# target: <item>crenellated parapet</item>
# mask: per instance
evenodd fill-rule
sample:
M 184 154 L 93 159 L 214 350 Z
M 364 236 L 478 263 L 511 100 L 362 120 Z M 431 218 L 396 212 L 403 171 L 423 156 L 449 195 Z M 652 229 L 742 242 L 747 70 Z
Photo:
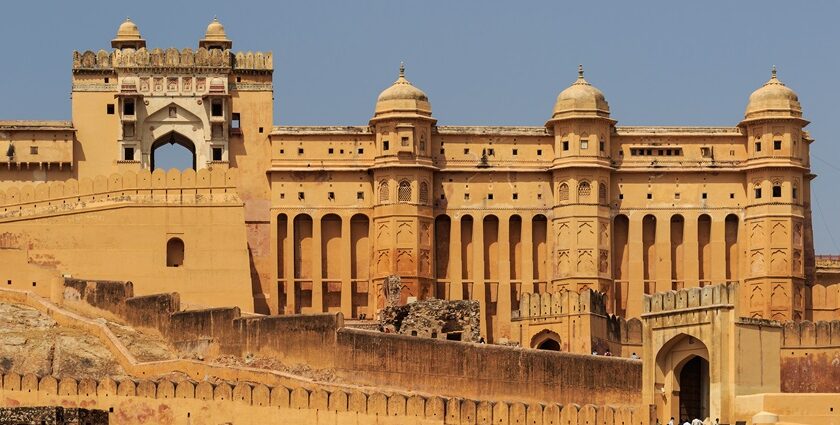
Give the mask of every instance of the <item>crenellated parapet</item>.
M 195 50 L 188 48 L 180 50 L 173 48 L 162 49 L 156 48 L 149 50 L 142 48 L 136 50 L 132 49 L 116 49 L 110 52 L 103 50 L 96 52 L 90 50 L 82 52 L 74 51 L 73 56 L 73 73 L 122 70 L 151 69 L 167 69 L 180 68 L 245 71 L 260 71 L 271 72 L 273 68 L 273 56 L 271 52 L 231 52 L 230 50 L 208 49 L 202 47 Z
M 734 307 L 737 303 L 738 292 L 737 291 L 737 284 L 722 284 L 702 287 L 696 287 L 672 291 L 662 292 L 650 295 L 645 295 L 643 301 L 644 313 L 657 313 L 690 309 L 696 308 L 721 306 Z
M 525 319 L 535 317 L 558 316 L 562 315 L 590 313 L 603 316 L 607 315 L 605 295 L 588 289 L 579 293 L 566 290 L 550 293 L 523 293 L 520 298 L 519 310 L 513 313 L 513 318 Z
M 832 347 L 836 349 L 840 349 L 840 320 L 833 320 L 831 321 L 804 321 L 798 322 L 790 321 L 783 323 L 783 333 L 782 348 L 825 348 Z
M 58 181 L 34 185 L 26 184 L 0 191 L 0 221 L 19 219 L 30 216 L 62 213 L 84 208 L 98 207 L 123 203 L 209 204 L 220 203 L 241 204 L 236 188 L 239 173 L 234 169 L 208 169 L 179 171 L 175 169 L 167 171 L 160 169 L 151 172 L 143 170 L 138 172 L 128 171 L 107 176 L 101 175 L 94 178 L 72 179 L 62 182 Z

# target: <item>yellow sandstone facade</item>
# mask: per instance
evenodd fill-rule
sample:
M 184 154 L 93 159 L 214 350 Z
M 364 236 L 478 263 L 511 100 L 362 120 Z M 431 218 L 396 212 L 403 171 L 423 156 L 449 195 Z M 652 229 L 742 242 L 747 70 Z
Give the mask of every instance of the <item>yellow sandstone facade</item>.
M 618 127 L 604 94 L 585 79 L 582 66 L 575 81 L 560 93 L 544 127 L 438 126 L 427 94 L 409 82 L 401 65 L 396 82 L 378 95 L 369 124 L 357 126 L 274 126 L 273 121 L 273 61 L 271 52 L 234 52 L 223 26 L 214 19 L 196 49 L 150 48 L 130 19 L 121 24 L 109 50 L 74 52 L 72 67 L 72 122 L 0 121 L 0 244 L 0 260 L 12 267 L 0 276 L 10 287 L 46 295 L 57 290 L 35 286 L 50 271 L 85 279 L 129 280 L 138 296 L 177 291 L 186 306 L 237 307 L 242 311 L 276 315 L 338 314 L 349 322 L 370 323 L 387 304 L 388 283 L 399 277 L 399 304 L 432 298 L 479 301 L 480 334 L 486 342 L 583 354 L 608 352 L 627 358 L 637 353 L 643 364 L 640 392 L 621 400 L 641 399 L 633 424 L 692 414 L 731 423 L 781 403 L 774 393 L 802 391 L 801 358 L 818 346 L 827 357 L 838 353 L 840 326 L 810 323 L 840 319 L 837 286 L 817 283 L 810 208 L 810 139 L 797 95 L 773 74 L 749 97 L 743 120 L 729 127 Z M 155 169 L 159 146 L 180 144 L 192 154 L 193 167 L 184 171 Z M 760 347 L 764 362 L 756 362 L 746 343 Z M 683 370 L 703 385 L 686 386 Z M 781 375 L 799 378 L 786 387 Z

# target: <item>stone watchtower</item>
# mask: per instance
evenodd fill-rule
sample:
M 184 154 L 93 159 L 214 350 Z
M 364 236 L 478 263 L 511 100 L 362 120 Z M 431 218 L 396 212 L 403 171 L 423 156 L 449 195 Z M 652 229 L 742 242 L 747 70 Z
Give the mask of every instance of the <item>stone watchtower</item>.
M 746 185 L 748 203 L 745 209 L 746 253 L 746 266 L 740 294 L 745 316 L 783 321 L 804 319 L 805 306 L 805 272 L 806 256 L 812 256 L 811 252 L 805 252 L 805 238 L 810 238 L 806 231 L 810 226 L 810 191 L 809 138 L 803 129 L 808 123 L 802 116 L 802 110 L 796 93 L 778 80 L 774 66 L 770 80 L 751 94 L 741 126 L 747 135 Z
M 613 295 L 610 262 L 610 208 L 608 202 L 611 182 L 610 139 L 615 123 L 610 117 L 609 106 L 603 93 L 585 80 L 581 65 L 576 82 L 559 94 L 551 118 L 545 125 L 554 133 L 554 158 L 551 165 L 554 199 L 552 234 L 554 250 L 553 255 L 555 267 L 552 275 L 555 289 L 566 289 L 576 292 L 588 288 Z
M 408 297 L 424 298 L 434 295 L 432 235 L 434 221 L 431 198 L 434 168 L 431 157 L 431 132 L 435 122 L 427 95 L 405 79 L 405 66 L 401 65 L 398 79 L 379 95 L 370 127 L 374 133 L 376 154 L 372 171 L 375 193 L 373 230 L 374 246 L 374 276 L 377 289 L 382 287 L 382 283 L 388 275 L 395 274 L 400 275 L 403 289 L 400 302 L 406 302 Z

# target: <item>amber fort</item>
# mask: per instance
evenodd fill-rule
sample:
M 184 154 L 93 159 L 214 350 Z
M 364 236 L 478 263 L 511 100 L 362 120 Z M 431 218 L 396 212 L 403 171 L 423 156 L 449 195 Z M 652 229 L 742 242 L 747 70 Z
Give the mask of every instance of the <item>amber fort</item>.
M 394 80 L 383 82 L 368 121 L 355 126 L 291 126 L 274 123 L 274 59 L 271 52 L 238 51 L 224 26 L 215 18 L 192 46 L 177 49 L 148 46 L 136 22 L 121 22 L 108 50 L 67 52 L 71 84 L 71 121 L 0 121 L 0 424 L 406 424 L 653 425 L 697 419 L 706 424 L 840 424 L 840 258 L 815 254 L 811 209 L 810 137 L 806 109 L 775 66 L 744 103 L 745 111 L 723 127 L 620 126 L 604 93 L 586 78 L 583 66 L 558 73 L 569 82 L 540 126 L 439 126 L 428 95 L 410 82 L 412 68 L 394 63 Z M 156 157 L 166 145 L 188 150 L 193 165 L 182 170 L 156 167 Z

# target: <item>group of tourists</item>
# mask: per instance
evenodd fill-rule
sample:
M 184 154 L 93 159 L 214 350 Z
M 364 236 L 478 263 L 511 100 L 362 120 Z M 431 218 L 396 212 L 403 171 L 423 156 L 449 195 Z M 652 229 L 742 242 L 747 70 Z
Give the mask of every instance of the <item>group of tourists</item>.
M 687 418 L 683 421 L 682 425 L 705 425 L 709 422 L 705 422 L 697 418 L 690 420 Z M 667 425 L 681 425 L 677 422 L 675 422 L 675 418 L 671 417 Z M 719 420 L 717 417 L 713 425 L 719 425 Z M 658 419 L 657 422 L 658 424 Z
M 609 357 L 613 356 L 613 355 L 609 349 L 608 349 L 604 351 L 603 356 Z M 635 360 L 639 360 L 641 358 L 634 352 L 633 352 L 630 357 Z M 597 350 L 593 349 L 592 354 L 593 356 L 597 356 L 601 355 Z

